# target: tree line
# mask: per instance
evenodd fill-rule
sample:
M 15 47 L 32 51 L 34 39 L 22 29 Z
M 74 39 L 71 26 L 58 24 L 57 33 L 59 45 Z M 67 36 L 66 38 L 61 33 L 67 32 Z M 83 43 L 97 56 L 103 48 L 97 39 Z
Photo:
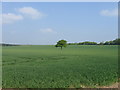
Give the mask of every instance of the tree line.
M 2 44 L 4 43 L 0 44 L 0 46 L 18 46 L 20 45 L 12 44 Z
M 120 45 L 120 38 L 116 39 L 111 41 L 101 42 L 100 43 L 87 41 L 78 43 L 67 43 L 67 41 L 65 40 L 59 40 L 55 46 L 56 47 L 60 47 L 62 51 L 62 48 L 67 46 L 68 45 Z
M 120 45 L 120 38 L 110 41 L 100 42 L 101 43 L 87 41 L 83 42 L 75 43 L 68 43 L 68 45 Z

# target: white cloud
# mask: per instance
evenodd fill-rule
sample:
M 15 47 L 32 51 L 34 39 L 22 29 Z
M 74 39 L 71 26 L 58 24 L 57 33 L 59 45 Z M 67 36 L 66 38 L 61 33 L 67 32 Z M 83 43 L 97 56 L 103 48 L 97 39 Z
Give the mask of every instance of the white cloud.
M 118 9 L 109 10 L 105 9 L 107 10 L 103 10 L 99 13 L 103 16 L 118 16 Z
M 49 28 L 44 28 L 46 29 L 41 29 L 39 30 L 43 33 L 56 33 L 53 29 Z
M 14 14 L 13 13 L 10 13 L 6 14 L 1 14 L 2 16 L 2 23 L 4 24 L 8 24 L 13 23 L 20 20 L 23 20 L 23 16 Z
M 31 18 L 34 19 L 42 18 L 44 15 L 44 14 L 36 9 L 35 9 L 31 7 L 22 7 L 24 8 L 19 8 L 18 11 L 19 12 L 26 16 Z
M 38 11 L 38 10 L 31 7 L 23 7 L 23 8 L 16 9 L 19 12 L 19 14 L 15 14 L 15 13 L 3 13 L 3 14 L 0 14 L 0 17 L 2 17 L 2 18 L 0 18 L 0 21 L 2 21 L 2 23 L 0 22 L 0 24 L 10 24 L 20 20 L 22 20 L 28 17 L 33 19 L 38 19 L 38 18 L 41 18 L 46 15 Z M 2 20 L 1 20 L 2 19 Z

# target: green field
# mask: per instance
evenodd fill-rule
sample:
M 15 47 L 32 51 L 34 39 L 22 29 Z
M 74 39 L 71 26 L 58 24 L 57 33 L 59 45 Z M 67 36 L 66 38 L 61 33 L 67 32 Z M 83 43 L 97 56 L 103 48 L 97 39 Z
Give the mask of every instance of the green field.
M 3 88 L 69 88 L 67 87 L 72 88 L 89 87 L 96 87 L 101 86 L 110 85 L 116 82 L 117 82 L 118 76 L 118 46 L 112 45 L 87 45 L 69 46 L 65 48 L 62 50 L 51 45 L 37 45 L 35 46 L 12 46 L 2 47 L 3 51 L 2 57 L 3 59 Z

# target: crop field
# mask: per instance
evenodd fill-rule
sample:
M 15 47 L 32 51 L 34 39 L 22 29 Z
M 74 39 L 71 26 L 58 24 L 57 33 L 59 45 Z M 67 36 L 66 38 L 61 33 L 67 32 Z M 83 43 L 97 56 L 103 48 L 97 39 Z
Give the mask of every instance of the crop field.
M 90 87 L 94 88 L 100 86 L 112 85 L 113 84 L 118 81 L 118 46 L 114 45 L 84 45 L 68 46 L 62 50 L 59 48 L 57 48 L 52 45 L 27 45 L 25 46 L 10 46 L 2 47 L 3 51 L 2 56 L 2 63 L 3 67 L 2 68 L 3 72 L 2 74 L 3 88 L 75 88 L 73 87 L 78 88 Z

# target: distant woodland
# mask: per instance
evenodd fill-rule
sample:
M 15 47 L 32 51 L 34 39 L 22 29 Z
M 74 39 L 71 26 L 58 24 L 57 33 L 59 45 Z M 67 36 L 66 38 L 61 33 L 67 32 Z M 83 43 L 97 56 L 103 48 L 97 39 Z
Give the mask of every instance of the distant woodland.
M 68 45 L 120 45 L 120 37 L 119 39 L 111 40 L 113 41 L 100 42 L 101 43 L 87 41 L 83 42 L 75 43 L 68 43 Z
M 0 44 L 0 46 L 18 46 L 20 45 L 14 44 Z
M 110 41 L 100 42 L 100 43 L 88 41 L 76 43 L 66 43 L 69 45 L 120 45 L 120 38 L 118 39 L 117 39 Z M 7 44 L 3 43 L 1 44 L 0 45 L 1 46 L 19 46 L 21 45 L 13 44 Z

